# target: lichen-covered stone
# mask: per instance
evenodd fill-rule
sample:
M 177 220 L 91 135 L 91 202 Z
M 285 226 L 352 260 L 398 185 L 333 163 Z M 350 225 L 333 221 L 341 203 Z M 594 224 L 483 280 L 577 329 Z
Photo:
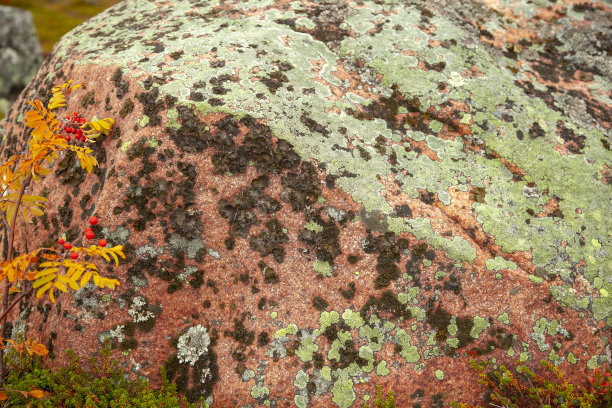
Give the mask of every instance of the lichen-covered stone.
M 35 75 L 40 66 L 42 59 L 42 52 L 38 37 L 31 13 L 16 7 L 0 6 L 0 116 L 4 116 L 21 91 Z
M 316 2 L 257 0 L 236 2 L 132 0 L 118 4 L 70 32 L 58 44 L 7 117 L 1 157 L 20 152 L 26 142 L 21 117 L 28 99 L 48 100 L 52 86 L 70 78 L 87 86 L 66 108 L 86 116 L 113 116 L 116 129 L 94 146 L 101 168 L 85 176 L 72 156 L 63 157 L 35 191 L 48 193 L 48 212 L 32 226 L 20 226 L 18 241 L 30 248 L 52 244 L 60 232 L 77 240 L 91 213 L 101 218 L 98 234 L 126 247 L 127 261 L 105 272 L 122 282 L 116 293 L 84 290 L 51 306 L 31 297 L 13 313 L 13 335 L 20 329 L 50 347 L 53 366 L 67 361 L 66 347 L 86 356 L 96 352 L 103 338 L 113 341 L 114 355 L 126 368 L 158 385 L 161 365 L 190 401 L 202 397 L 218 406 L 360 406 L 375 394 L 375 384 L 395 389 L 398 406 L 446 406 L 451 399 L 484 404 L 485 396 L 467 362 L 474 357 L 506 363 L 521 360 L 536 370 L 540 359 L 551 359 L 577 383 L 596 365 L 607 365 L 612 310 L 610 101 L 609 8 L 605 3 L 461 1 L 334 1 Z M 197 328 L 201 347 L 186 352 L 186 340 Z

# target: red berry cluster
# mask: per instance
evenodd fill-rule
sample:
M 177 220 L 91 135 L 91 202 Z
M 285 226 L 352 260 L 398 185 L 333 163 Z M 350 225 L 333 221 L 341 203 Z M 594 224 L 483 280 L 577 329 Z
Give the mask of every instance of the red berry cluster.
M 81 117 L 75 112 L 73 112 L 72 115 L 67 116 L 64 122 L 64 124 L 60 125 L 60 130 L 66 133 L 65 140 L 69 142 L 71 139 L 71 134 L 75 134 L 74 135 L 75 140 L 83 142 L 87 139 L 83 132 L 79 127 L 84 123 L 85 123 L 85 119 Z
M 72 244 L 70 242 L 66 242 L 63 238 L 59 238 L 57 242 L 66 250 L 70 250 L 72 248 Z M 85 230 L 85 237 L 90 240 L 95 238 L 95 234 L 91 227 L 87 227 Z M 89 223 L 92 227 L 98 223 L 98 218 L 92 215 L 89 219 Z M 100 239 L 98 242 L 98 246 L 102 247 L 106 247 L 107 243 L 106 239 Z M 77 259 L 79 255 L 77 252 L 72 252 L 70 255 L 71 259 Z

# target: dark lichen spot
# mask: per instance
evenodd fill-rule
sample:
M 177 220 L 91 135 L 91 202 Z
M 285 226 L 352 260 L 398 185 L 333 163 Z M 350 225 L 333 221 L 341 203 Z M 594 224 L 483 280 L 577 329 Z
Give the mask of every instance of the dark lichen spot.
M 268 266 L 262 261 L 261 260 L 258 264 L 258 265 L 262 271 L 262 272 L 264 279 L 264 283 L 269 284 L 276 284 L 280 281 L 275 269 Z
M 352 254 L 350 254 L 347 256 L 347 260 L 349 264 L 354 265 L 361 259 L 358 255 Z
M 531 139 L 534 139 L 539 137 L 543 137 L 545 136 L 545 132 L 539 124 L 538 122 L 534 122 L 529 130 L 529 135 Z
M 356 286 L 354 282 L 350 282 L 348 286 L 349 286 L 348 289 L 339 288 L 339 290 L 341 294 L 345 299 L 349 300 L 353 298 L 356 292 Z
M 260 253 L 263 258 L 271 253 L 278 264 L 284 262 L 285 250 L 282 245 L 288 242 L 289 240 L 280 223 L 277 218 L 272 218 L 265 223 L 266 229 L 256 236 L 252 237 L 249 242 L 250 248 Z
M 123 118 L 127 115 L 132 112 L 134 107 L 134 103 L 129 99 L 128 99 L 124 102 L 123 106 L 119 112 L 120 117 Z
M 319 311 L 323 311 L 329 306 L 329 302 L 325 300 L 325 299 L 319 296 L 315 296 L 312 300 L 312 304 L 315 309 Z
M 270 340 L 269 334 L 266 332 L 261 332 L 258 336 L 257 345 L 260 347 L 267 346 L 265 345 L 269 344 Z
M 240 343 L 246 346 L 250 346 L 253 342 L 255 337 L 254 331 L 248 331 L 244 325 L 244 314 L 241 320 L 234 318 L 234 332 L 227 330 L 224 332 L 224 336 L 231 337 Z
M 334 221 L 324 221 L 319 214 L 311 214 L 309 221 L 313 221 L 323 228 L 319 231 L 314 231 L 306 229 L 300 230 L 298 240 L 314 248 L 317 258 L 320 260 L 332 263 L 335 257 L 342 253 L 341 252 L 338 238 L 340 230 Z
M 371 296 L 369 298 L 360 310 L 360 316 L 366 320 L 367 313 L 373 312 L 379 316 L 379 313 L 386 312 L 390 313 L 394 318 L 398 319 L 401 317 L 408 321 L 412 317 L 411 310 L 406 310 L 406 306 L 399 302 L 396 295 L 390 290 L 385 290 L 378 299 L 377 297 Z

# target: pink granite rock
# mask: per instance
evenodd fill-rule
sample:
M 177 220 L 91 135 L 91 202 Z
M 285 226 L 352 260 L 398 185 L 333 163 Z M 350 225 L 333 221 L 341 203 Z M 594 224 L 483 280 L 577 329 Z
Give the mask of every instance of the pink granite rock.
M 114 293 L 87 287 L 52 304 L 30 297 L 12 315 L 12 335 L 23 332 L 50 348 L 49 367 L 66 364 L 68 347 L 84 357 L 95 354 L 107 338 L 124 369 L 159 386 L 161 366 L 191 402 L 203 397 L 215 406 L 360 407 L 375 395 L 375 385 L 395 392 L 398 406 L 447 406 L 451 400 L 485 405 L 487 392 L 467 363 L 472 358 L 514 365 L 518 358 L 536 370 L 541 359 L 553 361 L 575 382 L 582 383 L 593 366 L 608 366 L 612 300 L 610 220 L 611 180 L 610 111 L 609 7 L 603 3 L 523 2 L 510 8 L 501 2 L 312 2 L 256 1 L 225 3 L 186 1 L 124 1 L 69 32 L 58 44 L 10 112 L 4 127 L 2 157 L 22 151 L 27 139 L 18 116 L 27 110 L 26 100 L 49 98 L 51 87 L 69 79 L 85 84 L 66 109 L 86 116 L 113 117 L 116 125 L 109 136 L 92 146 L 101 167 L 88 176 L 71 155 L 61 158 L 34 191 L 48 196 L 47 213 L 33 226 L 19 226 L 19 250 L 53 244 L 61 232 L 77 241 L 92 213 L 101 220 L 93 230 L 112 245 L 124 244 L 127 261 L 103 271 L 122 283 Z

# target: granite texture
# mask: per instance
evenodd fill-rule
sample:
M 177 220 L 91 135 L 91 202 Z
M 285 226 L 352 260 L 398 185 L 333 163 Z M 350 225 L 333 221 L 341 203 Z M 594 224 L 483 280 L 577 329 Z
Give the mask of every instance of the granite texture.
M 452 400 L 486 404 L 486 392 L 467 363 L 472 358 L 510 363 L 522 360 L 535 370 L 541 358 L 554 362 L 579 384 L 593 367 L 609 365 L 612 314 L 610 98 L 610 7 L 603 2 L 547 1 L 353 1 L 299 2 L 260 0 L 234 2 L 133 0 L 120 3 L 76 28 L 59 42 L 12 109 L 4 126 L 2 157 L 20 152 L 25 145 L 22 117 L 28 99 L 48 100 L 52 86 L 69 79 L 86 84 L 66 108 L 85 116 L 114 117 L 115 131 L 93 146 L 101 167 L 87 177 L 70 155 L 61 159 L 36 191 L 49 194 L 48 213 L 33 226 L 20 227 L 20 249 L 51 245 L 63 231 L 76 240 L 92 213 L 102 220 L 97 233 L 126 248 L 127 262 L 106 272 L 122 282 L 115 293 L 85 289 L 51 305 L 32 298 L 13 313 L 13 335 L 23 330 L 52 349 L 51 367 L 67 361 L 65 348 L 89 357 L 110 337 L 115 356 L 130 373 L 159 384 L 159 368 L 165 365 L 173 382 L 193 402 L 201 396 L 216 406 L 359 407 L 375 395 L 375 384 L 395 392 L 398 406 L 442 407 Z

